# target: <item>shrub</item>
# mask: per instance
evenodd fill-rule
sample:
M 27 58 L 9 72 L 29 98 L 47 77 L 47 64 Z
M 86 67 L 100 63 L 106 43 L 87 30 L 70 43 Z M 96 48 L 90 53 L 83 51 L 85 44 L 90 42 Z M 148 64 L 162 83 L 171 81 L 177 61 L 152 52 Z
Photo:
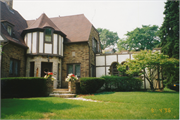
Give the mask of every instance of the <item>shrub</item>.
M 38 77 L 10 77 L 8 78 L 1 78 L 1 92 L 2 98 L 12 98 L 29 97 L 38 97 L 47 96 L 47 92 L 46 79 Z
M 80 78 L 80 85 L 81 93 L 87 93 L 85 94 L 90 93 L 94 93 L 103 86 L 104 82 L 104 79 L 103 78 L 89 77 L 83 77 L 85 78 Z
M 124 91 L 129 91 L 140 90 L 142 85 L 142 80 L 138 78 L 128 77 L 112 76 L 103 76 L 100 78 L 104 78 L 105 79 L 104 90 L 109 90 Z

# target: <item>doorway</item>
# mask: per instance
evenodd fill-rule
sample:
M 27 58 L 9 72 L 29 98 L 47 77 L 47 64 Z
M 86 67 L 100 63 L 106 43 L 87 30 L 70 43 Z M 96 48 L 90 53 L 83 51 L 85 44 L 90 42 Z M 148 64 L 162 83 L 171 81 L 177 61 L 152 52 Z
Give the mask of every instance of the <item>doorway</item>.
M 45 75 L 44 71 L 45 72 L 52 72 L 52 63 L 50 62 L 41 62 L 41 77 L 44 77 Z

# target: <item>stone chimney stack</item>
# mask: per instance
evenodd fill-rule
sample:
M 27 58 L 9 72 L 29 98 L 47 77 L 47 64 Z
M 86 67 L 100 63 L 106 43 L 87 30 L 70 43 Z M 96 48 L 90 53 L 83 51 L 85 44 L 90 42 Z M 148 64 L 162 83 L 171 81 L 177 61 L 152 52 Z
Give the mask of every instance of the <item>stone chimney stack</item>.
M 9 9 L 13 9 L 13 0 L 0 0 L 0 1 L 4 2 L 8 5 Z

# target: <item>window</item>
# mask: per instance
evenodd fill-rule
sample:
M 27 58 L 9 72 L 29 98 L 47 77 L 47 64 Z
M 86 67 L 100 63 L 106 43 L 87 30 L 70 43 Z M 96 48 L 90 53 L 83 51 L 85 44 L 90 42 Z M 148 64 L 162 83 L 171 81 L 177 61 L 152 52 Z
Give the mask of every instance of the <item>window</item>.
M 10 65 L 9 72 L 9 76 L 14 77 L 18 77 L 19 75 L 19 71 L 20 61 L 19 60 L 11 59 L 10 60 Z
M 48 28 L 46 28 L 45 31 L 45 42 L 51 42 L 52 29 Z
M 76 74 L 79 79 L 80 77 L 80 64 L 68 64 L 67 67 L 67 74 L 73 73 L 75 76 Z
M 95 53 L 96 53 L 97 49 L 97 42 L 95 38 L 93 38 L 92 41 L 92 48 Z
M 12 34 L 12 27 L 8 26 L 7 27 L 7 31 L 11 37 Z

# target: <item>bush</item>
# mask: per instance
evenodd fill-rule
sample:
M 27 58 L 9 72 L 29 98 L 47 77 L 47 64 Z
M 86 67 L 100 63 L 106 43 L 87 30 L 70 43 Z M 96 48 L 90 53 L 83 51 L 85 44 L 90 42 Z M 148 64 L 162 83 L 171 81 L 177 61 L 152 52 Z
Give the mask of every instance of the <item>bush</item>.
M 128 77 L 112 76 L 103 76 L 100 78 L 104 78 L 105 80 L 104 90 L 109 90 L 124 91 L 131 91 L 140 90 L 142 85 L 142 80 L 138 78 Z
M 47 96 L 47 92 L 46 79 L 37 77 L 10 77 L 8 78 L 1 78 L 1 91 L 2 95 L 1 93 L 2 98 L 13 98 L 30 97 L 38 97 Z
M 85 78 L 80 78 L 80 85 L 81 93 L 87 93 L 85 94 L 90 93 L 94 93 L 103 86 L 104 82 L 104 79 L 103 78 L 89 77 L 83 77 Z

